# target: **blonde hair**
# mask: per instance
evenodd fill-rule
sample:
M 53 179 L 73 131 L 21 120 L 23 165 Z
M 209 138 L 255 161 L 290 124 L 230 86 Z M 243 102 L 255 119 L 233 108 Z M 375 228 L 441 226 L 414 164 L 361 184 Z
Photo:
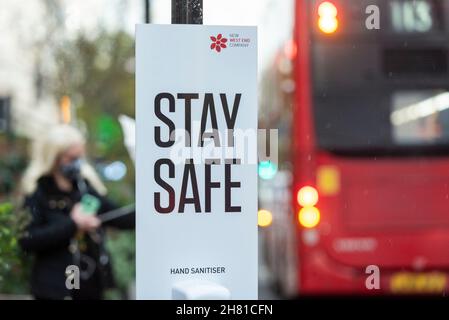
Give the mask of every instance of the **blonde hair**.
M 38 179 L 45 175 L 50 174 L 59 155 L 69 147 L 76 144 L 85 144 L 85 140 L 81 132 L 74 127 L 66 124 L 60 124 L 51 128 L 42 138 L 38 138 L 33 141 L 31 152 L 31 161 L 22 179 L 22 189 L 25 194 L 31 194 L 36 190 Z M 104 195 L 108 191 L 92 166 L 84 160 L 81 170 L 81 174 L 99 194 Z

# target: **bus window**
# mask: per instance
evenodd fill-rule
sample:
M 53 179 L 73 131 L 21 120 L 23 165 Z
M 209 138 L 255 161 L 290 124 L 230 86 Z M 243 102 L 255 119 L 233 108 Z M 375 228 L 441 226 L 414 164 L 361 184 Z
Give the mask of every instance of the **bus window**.
M 415 144 L 440 145 L 449 144 L 449 92 L 442 90 L 433 90 L 429 91 L 408 91 L 398 92 L 393 95 L 392 104 L 391 122 L 393 129 L 393 134 L 394 142 L 401 145 L 417 145 Z

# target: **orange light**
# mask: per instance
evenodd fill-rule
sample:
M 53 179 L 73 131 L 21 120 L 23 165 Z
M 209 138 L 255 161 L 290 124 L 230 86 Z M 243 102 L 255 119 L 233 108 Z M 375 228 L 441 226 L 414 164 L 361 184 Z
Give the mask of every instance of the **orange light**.
M 298 214 L 298 220 L 301 225 L 306 228 L 311 228 L 315 227 L 319 224 L 320 220 L 320 211 L 315 207 L 305 207 L 300 210 Z
M 337 30 L 338 26 L 338 20 L 335 18 L 320 18 L 319 21 L 319 27 L 321 31 L 327 34 L 329 34 L 333 33 Z
M 273 219 L 272 214 L 270 211 L 261 209 L 261 210 L 258 211 L 258 226 L 261 227 L 267 227 L 271 225 Z
M 289 40 L 284 46 L 284 54 L 291 60 L 292 60 L 296 57 L 297 51 L 297 45 L 295 41 L 293 40 Z
M 61 98 L 60 105 L 61 115 L 63 123 L 67 124 L 71 122 L 71 101 L 69 97 L 68 96 L 64 96 Z
M 338 28 L 339 23 L 337 18 L 338 12 L 337 7 L 332 3 L 327 1 L 320 4 L 318 8 L 318 16 L 319 14 L 318 26 L 321 31 L 327 34 L 334 33 Z
M 299 190 L 297 194 L 297 198 L 298 204 L 304 207 L 311 207 L 317 204 L 319 198 L 317 190 L 313 187 L 309 186 L 304 186 Z
M 338 11 L 336 7 L 333 3 L 327 1 L 321 3 L 318 8 L 318 15 L 321 17 L 337 17 Z

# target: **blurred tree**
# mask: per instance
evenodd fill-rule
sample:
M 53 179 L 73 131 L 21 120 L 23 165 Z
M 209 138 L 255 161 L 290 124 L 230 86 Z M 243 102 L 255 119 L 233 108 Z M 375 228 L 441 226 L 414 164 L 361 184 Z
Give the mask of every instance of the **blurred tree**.
M 20 176 L 24 171 L 26 164 L 26 144 L 24 139 L 21 139 L 13 135 L 7 136 L 4 134 L 0 134 L 0 153 L 3 155 L 0 159 L 0 201 L 10 198 L 14 193 L 18 192 L 18 181 L 20 181 Z
M 102 169 L 110 162 L 119 161 L 126 165 L 127 175 L 120 181 L 105 181 L 109 191 L 109 197 L 119 205 L 134 202 L 134 166 L 123 144 L 123 135 L 117 118 L 119 114 L 125 114 L 134 118 L 134 38 L 129 34 L 120 30 L 120 22 L 115 31 L 107 31 L 101 27 L 76 34 L 67 30 L 68 11 L 66 2 L 58 0 L 39 0 L 45 11 L 45 19 L 41 19 L 38 32 L 28 39 L 33 43 L 23 43 L 33 56 L 36 93 L 38 99 L 49 94 L 57 103 L 64 96 L 70 97 L 72 108 L 72 121 L 88 135 L 88 152 L 101 175 Z M 109 244 L 114 261 L 123 261 L 114 265 L 118 275 L 121 292 L 127 290 L 127 282 L 134 278 L 134 269 L 128 266 L 134 266 L 134 232 L 112 236 Z M 10 147 L 3 149 L 0 138 L 0 151 L 3 156 L 0 160 L 0 203 L 9 197 L 11 192 L 17 189 L 19 179 L 14 172 L 23 172 L 25 160 L 17 158 L 18 153 L 10 153 Z M 13 230 L 13 222 L 2 220 L 0 224 L 0 275 L 5 275 L 5 266 L 11 266 L 9 258 L 3 255 L 6 245 L 11 239 L 7 229 Z M 114 2 L 117 11 L 122 17 L 126 1 Z M 8 246 L 9 252 L 16 252 L 16 243 L 13 248 Z M 5 213 L 4 218 L 12 219 L 13 215 Z M 15 288 L 10 282 L 7 288 Z M 6 287 L 0 285 L 0 291 Z M 3 279 L 8 281 L 10 276 Z M 15 287 L 22 288 L 22 284 Z
M 108 250 L 112 253 L 111 257 L 114 270 L 114 277 L 119 291 L 113 290 L 106 292 L 106 298 L 122 299 L 127 297 L 129 286 L 131 284 L 135 281 L 135 237 L 133 232 L 112 231 L 109 233 L 110 238 L 107 244 Z
M 4 155 L 0 160 L 0 194 L 7 195 L 11 194 L 12 192 L 16 191 L 17 187 L 17 183 L 19 174 L 22 173 L 25 168 L 25 162 L 24 155 L 19 153 L 12 152 Z
M 13 203 L 8 202 L 0 203 L 0 293 L 17 294 L 22 294 L 27 292 L 28 286 L 27 280 L 29 271 L 29 260 L 20 249 L 18 244 L 18 240 L 22 234 L 25 226 L 29 220 L 29 213 L 23 210 L 14 209 Z
M 121 31 L 111 32 L 101 31 L 94 38 L 81 33 L 73 40 L 67 40 L 55 52 L 55 59 L 57 67 L 56 75 L 51 87 L 56 99 L 66 96 L 70 97 L 73 106 L 74 122 L 85 131 L 88 136 L 88 146 L 89 154 L 99 170 L 112 161 L 119 161 L 125 164 L 127 171 L 126 177 L 119 181 L 108 181 L 104 175 L 109 192 L 109 197 L 121 205 L 134 202 L 134 166 L 123 143 L 123 134 L 118 119 L 119 114 L 125 114 L 134 117 L 134 39 L 128 34 Z M 128 232 L 121 235 L 114 234 L 110 239 L 108 245 L 112 254 L 117 282 L 121 290 L 120 297 L 126 292 L 128 284 L 135 278 L 134 268 L 130 268 L 134 263 L 134 232 Z

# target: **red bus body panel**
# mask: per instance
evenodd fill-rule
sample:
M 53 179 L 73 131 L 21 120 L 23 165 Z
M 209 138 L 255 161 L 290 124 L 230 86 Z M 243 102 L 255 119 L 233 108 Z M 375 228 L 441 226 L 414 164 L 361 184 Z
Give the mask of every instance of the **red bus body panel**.
M 292 220 L 298 232 L 298 290 L 299 294 L 320 293 L 370 293 L 389 292 L 391 276 L 399 272 L 442 272 L 449 276 L 449 157 L 406 158 L 342 157 L 318 150 L 315 144 L 310 62 L 310 13 L 306 0 L 296 0 L 295 39 L 299 50 L 294 65 L 296 86 L 293 125 L 293 168 L 292 201 L 293 213 Z M 321 195 L 317 206 L 321 213 L 321 222 L 315 229 L 319 235 L 318 243 L 311 245 L 304 242 L 304 234 L 309 231 L 300 227 L 296 219 L 299 208 L 296 202 L 296 192 L 304 185 L 316 186 L 317 170 L 323 166 L 332 166 L 339 174 L 339 191 L 332 195 Z M 368 265 L 377 265 L 381 272 L 381 290 L 369 291 L 365 284 L 367 277 L 365 270 Z

